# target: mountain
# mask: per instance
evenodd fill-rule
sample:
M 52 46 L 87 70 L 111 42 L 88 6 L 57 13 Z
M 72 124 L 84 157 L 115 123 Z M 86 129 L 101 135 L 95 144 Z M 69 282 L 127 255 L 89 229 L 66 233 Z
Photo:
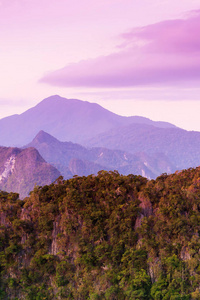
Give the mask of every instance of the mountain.
M 156 300 L 161 299 L 172 300 L 185 300 L 200 299 L 200 250 L 200 168 L 196 168 L 169 175 L 164 174 L 156 179 L 149 181 L 145 178 L 133 175 L 123 176 L 116 172 L 101 172 L 96 176 L 78 177 L 65 181 L 60 178 L 51 185 L 34 189 L 29 196 L 22 201 L 18 199 L 16 194 L 0 192 L 0 245 L 1 249 L 0 256 L 1 269 L 0 276 L 1 284 L 0 295 L 2 300 L 21 299 L 35 299 L 62 300 L 66 299 L 83 300 L 89 299 L 120 300 Z
M 86 148 L 78 144 L 75 144 L 71 142 L 61 142 L 49 134 L 43 131 L 40 131 L 33 140 L 33 141 L 24 147 L 32 147 L 36 148 L 44 159 L 49 163 L 56 167 L 66 179 L 76 175 L 83 176 L 81 175 L 97 174 L 98 171 L 103 170 L 117 170 L 121 173 L 127 175 L 131 173 L 145 176 L 149 178 L 155 178 L 165 171 L 170 173 L 173 171 L 174 167 L 164 155 L 150 156 L 142 152 L 135 154 L 131 154 L 125 151 L 115 150 L 117 149 L 112 150 L 102 147 Z
M 3 190 L 19 193 L 21 198 L 24 198 L 33 189 L 35 185 L 44 185 L 52 183 L 56 179 L 60 176 L 60 172 L 56 168 L 45 162 L 45 161 L 36 149 L 32 148 L 23 149 L 7 147 L 0 147 L 0 189 Z
M 62 142 L 58 140 L 49 134 L 41 130 L 36 136 L 31 143 L 30 143 L 24 147 L 32 147 L 36 148 L 44 159 L 49 163 L 55 166 L 61 173 L 66 179 L 70 178 L 74 175 L 78 175 L 80 176 L 92 174 L 96 173 L 100 170 L 104 169 L 105 167 L 98 164 L 93 163 L 92 157 L 90 155 L 90 151 L 81 145 L 70 142 Z
M 120 116 L 109 111 L 97 104 L 73 99 L 66 99 L 59 96 L 52 96 L 45 99 L 34 107 L 19 115 L 14 115 L 0 120 L 0 145 L 9 146 L 18 146 L 28 145 L 37 148 L 46 161 L 52 164 L 63 174 L 65 178 L 69 178 L 74 175 L 87 175 L 91 173 L 96 174 L 98 170 L 117 170 L 123 174 L 133 173 L 142 175 L 150 178 L 154 178 L 164 172 L 170 173 L 174 171 L 196 166 L 200 165 L 200 132 L 188 131 L 176 127 L 170 123 L 160 122 L 154 122 L 146 118 L 140 117 L 126 117 Z M 38 132 L 48 132 L 49 135 L 54 136 L 57 140 L 41 134 L 35 138 Z
M 143 124 L 132 124 L 117 129 L 113 129 L 107 132 L 105 132 L 93 138 L 86 141 L 85 144 L 90 147 L 107 147 L 110 149 L 116 149 L 125 150 L 131 153 L 135 153 L 143 151 L 150 155 L 156 155 L 156 152 L 166 156 L 171 163 L 179 170 L 191 167 L 195 167 L 200 165 L 200 132 L 188 131 L 178 128 L 159 128 L 154 126 Z
M 4 118 L 0 120 L 0 145 L 5 146 L 22 146 L 30 142 L 39 131 L 43 130 L 54 136 L 62 141 L 69 141 L 79 143 L 81 143 L 85 140 L 93 137 L 108 130 L 133 123 L 138 123 L 152 125 L 164 128 L 167 127 L 171 128 L 176 127 L 170 123 L 162 122 L 154 122 L 146 118 L 140 117 L 126 117 L 120 116 L 109 111 L 97 104 L 73 99 L 66 99 L 56 95 L 45 99 L 32 108 L 19 115 L 15 115 Z

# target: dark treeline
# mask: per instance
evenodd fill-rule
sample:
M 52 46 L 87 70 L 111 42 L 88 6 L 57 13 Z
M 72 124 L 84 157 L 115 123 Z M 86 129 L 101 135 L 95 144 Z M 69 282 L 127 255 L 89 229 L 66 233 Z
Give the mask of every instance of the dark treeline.
M 97 176 L 77 177 L 64 181 L 62 177 L 49 186 L 37 187 L 22 201 L 18 199 L 18 194 L 12 193 L 0 192 L 0 299 L 28 299 L 32 300 L 53 299 L 107 299 L 111 300 L 136 299 L 200 299 L 200 172 L 200 168 L 196 168 L 169 175 L 163 174 L 155 180 L 150 181 L 140 176 L 129 175 L 124 177 L 116 172 L 99 172 Z

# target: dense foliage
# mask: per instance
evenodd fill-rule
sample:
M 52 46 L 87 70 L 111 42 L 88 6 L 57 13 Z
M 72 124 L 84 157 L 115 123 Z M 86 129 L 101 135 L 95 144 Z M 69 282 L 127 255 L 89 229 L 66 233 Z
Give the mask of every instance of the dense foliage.
M 65 181 L 60 177 L 52 185 L 41 187 L 36 187 L 24 201 L 18 200 L 18 194 L 12 193 L 0 192 L 0 299 L 25 299 L 29 300 L 56 299 L 107 299 L 111 300 L 120 299 L 200 299 L 200 168 L 187 170 L 170 175 L 163 174 L 155 180 L 150 181 L 140 176 L 129 175 L 124 177 L 116 172 L 99 172 L 97 176 L 77 177 Z

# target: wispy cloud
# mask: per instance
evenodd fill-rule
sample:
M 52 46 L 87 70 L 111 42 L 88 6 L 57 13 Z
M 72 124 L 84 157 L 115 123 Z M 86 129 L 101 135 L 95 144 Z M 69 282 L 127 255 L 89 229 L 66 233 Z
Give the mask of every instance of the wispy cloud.
M 199 33 L 200 23 L 200 10 L 194 12 L 187 18 L 183 19 L 169 20 L 139 28 L 134 28 L 128 32 L 121 35 L 122 41 L 118 48 L 117 52 L 106 56 L 102 56 L 95 59 L 91 59 L 68 65 L 61 69 L 49 73 L 42 78 L 39 82 L 47 83 L 51 85 L 67 87 L 130 87 L 148 85 L 174 85 L 197 86 L 200 81 L 200 37 Z

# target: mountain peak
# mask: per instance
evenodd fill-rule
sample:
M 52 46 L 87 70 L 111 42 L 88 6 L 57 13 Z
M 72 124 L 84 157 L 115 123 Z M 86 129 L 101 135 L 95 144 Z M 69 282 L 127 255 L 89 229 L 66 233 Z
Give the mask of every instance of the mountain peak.
M 62 97 L 59 95 L 53 95 L 51 96 L 50 96 L 44 99 L 35 106 L 37 107 L 43 105 L 49 105 L 47 106 L 54 105 L 65 105 L 67 106 L 77 104 L 89 103 L 89 102 L 81 100 L 75 99 L 71 99 Z
M 58 142 L 58 140 L 54 137 L 48 133 L 43 130 L 40 130 L 33 140 L 32 139 L 32 143 L 47 143 Z
M 21 146 L 29 143 L 40 130 L 45 131 L 36 138 L 51 138 L 49 137 L 44 137 L 44 132 L 47 132 L 55 137 L 59 140 L 64 142 L 69 141 L 82 144 L 87 140 L 96 136 L 97 135 L 112 129 L 138 122 L 159 127 L 162 125 L 142 117 L 124 117 L 116 114 L 106 109 L 95 103 L 74 99 L 67 99 L 57 95 L 53 95 L 43 100 L 35 106 L 15 117 L 9 117 L 0 120 L 0 144 L 6 146 Z

